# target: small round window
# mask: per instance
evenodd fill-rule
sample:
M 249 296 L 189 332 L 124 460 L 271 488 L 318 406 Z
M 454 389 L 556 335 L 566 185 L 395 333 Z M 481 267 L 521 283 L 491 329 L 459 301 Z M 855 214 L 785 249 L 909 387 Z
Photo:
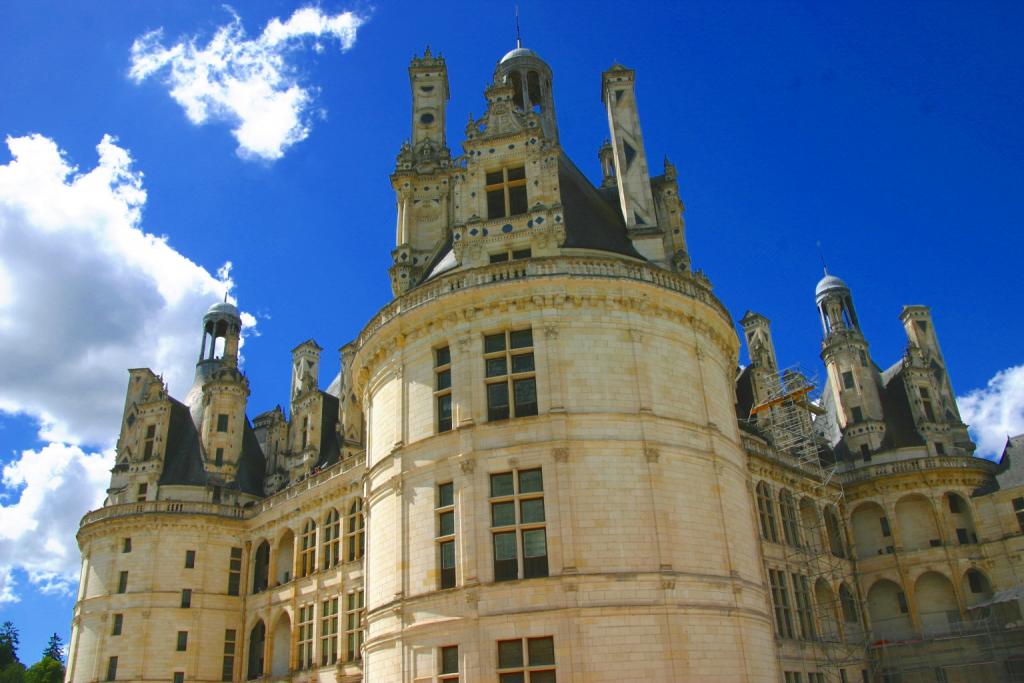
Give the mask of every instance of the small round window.
M 423 113 L 420 117 L 420 123 L 426 125 L 432 124 L 435 119 L 434 115 L 431 113 Z
M 422 85 L 421 87 L 420 85 L 420 90 L 425 93 L 429 93 L 433 91 L 435 86 L 431 85 Z

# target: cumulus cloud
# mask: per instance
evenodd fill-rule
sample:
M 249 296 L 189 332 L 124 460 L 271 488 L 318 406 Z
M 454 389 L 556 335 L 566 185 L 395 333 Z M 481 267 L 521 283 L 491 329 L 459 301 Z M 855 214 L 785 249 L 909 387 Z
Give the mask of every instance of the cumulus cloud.
M 998 457 L 1002 452 L 1008 436 L 1015 436 L 1024 432 L 1024 365 L 1019 365 L 1001 371 L 992 377 L 984 388 L 976 389 L 957 399 L 962 419 L 967 423 L 978 446 L 978 454 L 987 457 Z
M 44 593 L 71 594 L 80 562 L 75 536 L 81 516 L 102 503 L 114 457 L 113 451 L 87 453 L 78 447 L 64 444 L 52 443 L 37 451 L 27 450 L 2 470 L 2 483 L 8 489 L 18 491 L 18 500 L 8 505 L 0 505 L 0 603 L 18 601 L 14 576 L 14 567 L 24 570 L 34 588 Z
M 163 374 L 171 392 L 181 395 L 190 387 L 202 315 L 211 303 L 221 300 L 232 287 L 229 262 L 214 275 L 171 248 L 166 239 L 146 232 L 141 223 L 146 197 L 142 173 L 134 169 L 131 154 L 108 135 L 98 144 L 98 163 L 85 172 L 71 165 L 54 141 L 40 135 L 6 139 L 13 160 L 0 167 L 0 359 L 0 411 L 30 416 L 40 424 L 40 438 L 51 443 L 38 450 L 21 451 L 2 471 L 0 502 L 0 603 L 17 599 L 15 568 L 25 573 L 37 591 L 64 592 L 74 582 L 79 563 L 74 535 L 81 514 L 101 504 L 108 481 L 129 367 L 149 367 Z M 256 322 L 247 313 L 242 321 Z
M 314 91 L 300 83 L 299 69 L 288 60 L 301 48 L 312 44 L 317 51 L 323 50 L 322 40 L 336 40 L 343 52 L 352 48 L 364 19 L 351 11 L 329 16 L 314 6 L 296 10 L 284 23 L 278 18 L 271 19 L 258 37 L 249 39 L 236 13 L 231 22 L 220 27 L 205 46 L 199 47 L 195 35 L 164 47 L 162 29 L 152 31 L 133 41 L 129 76 L 137 83 L 161 72 L 173 98 L 179 103 L 192 123 L 198 125 L 213 121 L 225 121 L 234 126 L 232 133 L 238 143 L 238 152 L 244 158 L 279 159 L 289 147 L 309 136 Z
M 13 161 L 0 167 L 0 281 L 5 282 L 0 311 L 0 411 L 30 415 L 41 423 L 41 439 L 65 443 L 109 446 L 116 437 L 128 367 L 150 367 L 164 375 L 172 391 L 185 392 L 190 384 L 201 316 L 210 303 L 221 299 L 232 284 L 227 272 L 220 279 L 176 251 L 162 238 L 144 232 L 140 220 L 146 197 L 141 173 L 133 169 L 130 154 L 107 135 L 98 145 L 99 161 L 95 167 L 83 173 L 71 166 L 54 141 L 39 135 L 6 139 Z

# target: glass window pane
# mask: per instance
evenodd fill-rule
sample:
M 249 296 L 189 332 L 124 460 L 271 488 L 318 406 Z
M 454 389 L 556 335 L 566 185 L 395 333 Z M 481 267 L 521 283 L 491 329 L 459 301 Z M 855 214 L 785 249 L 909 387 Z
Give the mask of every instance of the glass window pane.
M 531 249 L 512 250 L 512 259 L 521 259 L 530 258 L 532 254 Z
M 452 427 L 452 398 L 450 394 L 449 395 L 441 396 L 437 398 L 438 416 L 438 427 L 439 431 L 449 431 Z
M 455 544 L 453 540 L 440 544 L 440 549 L 441 569 L 447 569 L 455 567 Z
M 498 358 L 494 358 L 486 359 L 485 364 L 485 377 L 491 377 L 501 376 L 507 374 L 507 364 L 505 356 Z
M 512 356 L 512 373 L 530 372 L 535 370 L 533 353 L 523 354 Z
M 486 184 L 491 185 L 503 183 L 503 174 L 501 170 L 486 173 Z
M 525 470 L 519 472 L 519 493 L 531 493 L 543 491 L 543 486 L 542 469 L 538 468 L 537 469 Z
M 491 497 L 505 496 L 513 494 L 513 476 L 511 472 L 506 473 L 491 474 Z
M 524 673 L 520 672 L 514 673 L 501 673 L 499 679 L 500 683 L 525 683 Z
M 527 348 L 532 346 L 532 329 L 527 329 L 510 332 L 510 345 L 512 349 Z
M 455 516 L 453 511 L 447 511 L 449 512 L 444 512 L 439 515 L 439 536 L 445 536 L 453 534 L 455 530 L 454 525 L 455 525 L 454 518 Z
M 506 216 L 504 198 L 504 189 L 487 190 L 487 204 L 488 218 L 492 219 Z
M 517 557 L 516 548 L 515 532 L 507 532 L 494 534 L 494 549 L 496 561 L 509 560 L 513 560 Z
M 523 538 L 524 558 L 542 557 L 547 555 L 546 548 L 546 535 L 544 529 L 531 530 L 523 531 Z
M 489 257 L 489 262 L 493 264 L 506 262 L 509 260 L 509 256 L 507 252 L 501 252 L 503 253 L 491 254 Z
M 538 413 L 536 395 L 536 383 L 534 378 L 513 381 L 513 389 L 515 397 L 515 416 L 520 417 L 534 415 Z
M 525 179 L 525 167 L 516 167 L 507 169 L 508 176 L 508 180 L 520 180 Z
M 450 483 L 438 484 L 438 507 L 445 507 L 453 504 L 453 483 L 449 482 Z
M 505 336 L 503 332 L 498 334 L 488 335 L 484 336 L 484 353 L 490 353 L 505 350 Z
M 515 516 L 514 503 L 510 500 L 509 502 L 495 503 L 492 504 L 492 526 L 496 527 L 507 526 L 515 524 Z
M 532 523 L 545 521 L 544 508 L 544 502 L 542 498 L 539 499 L 525 500 L 521 502 L 521 523 Z
M 527 189 L 525 185 L 520 185 L 509 188 L 509 198 L 510 208 L 509 215 L 527 214 L 528 208 Z
M 451 370 L 445 370 L 440 372 L 436 373 L 437 381 L 436 379 L 437 390 L 444 390 L 451 387 Z
M 441 674 L 458 673 L 458 646 L 450 646 L 441 648 Z
M 450 348 L 447 346 L 436 350 L 435 355 L 435 360 L 436 366 L 440 366 L 450 364 Z
M 509 418 L 508 388 L 506 383 L 500 382 L 501 383 L 487 385 L 488 409 L 488 420 L 500 420 Z
M 518 640 L 502 641 L 498 641 L 498 669 L 521 667 L 523 666 L 522 640 Z
M 535 671 L 530 673 L 530 683 L 556 683 L 555 671 L 551 670 L 547 670 L 545 671 Z
M 555 664 L 553 638 L 548 637 L 542 638 L 532 638 L 528 639 L 528 661 L 530 667 Z

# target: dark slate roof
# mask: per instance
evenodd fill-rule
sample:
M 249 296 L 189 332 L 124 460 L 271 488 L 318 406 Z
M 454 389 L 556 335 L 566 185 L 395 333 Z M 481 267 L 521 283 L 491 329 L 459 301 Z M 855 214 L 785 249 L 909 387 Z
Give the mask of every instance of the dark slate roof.
M 340 449 L 338 441 L 337 427 L 339 412 L 339 398 L 325 392 L 320 392 L 322 400 L 320 455 L 317 465 L 323 467 L 333 464 L 340 459 Z
M 923 445 L 925 441 L 917 431 L 906 390 L 903 374 L 902 366 L 898 371 L 891 375 L 885 385 L 879 388 L 886 429 L 885 437 L 882 443 L 882 449 L 898 448 Z
M 566 232 L 565 248 L 591 249 L 611 252 L 642 259 L 627 236 L 625 223 L 617 204 L 611 205 L 564 153 L 560 153 L 558 171 L 560 192 Z
M 214 483 L 203 466 L 201 445 L 198 432 L 189 408 L 171 397 L 171 413 L 164 462 L 164 468 L 159 481 L 160 485 L 177 485 L 206 486 Z M 238 489 L 246 493 L 263 496 L 263 481 L 265 470 L 265 459 L 248 418 L 244 426 L 242 450 L 236 480 L 225 484 L 227 488 Z
M 164 462 L 164 467 L 159 483 L 163 485 L 188 485 L 205 486 L 207 482 L 207 474 L 202 463 L 200 439 L 188 407 L 175 399 L 170 398 L 171 408 Z
M 1024 485 L 1024 433 L 1016 436 L 1008 438 L 1004 451 L 995 471 L 995 484 L 991 489 L 1004 489 Z

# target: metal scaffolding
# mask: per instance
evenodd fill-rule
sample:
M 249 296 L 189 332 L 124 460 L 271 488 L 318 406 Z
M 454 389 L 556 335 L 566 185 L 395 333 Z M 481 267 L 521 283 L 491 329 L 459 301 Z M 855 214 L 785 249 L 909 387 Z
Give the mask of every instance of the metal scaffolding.
M 798 617 L 809 599 L 814 624 L 798 623 L 802 631 L 813 630 L 797 641 L 805 672 L 818 674 L 813 680 L 841 683 L 860 679 L 860 670 L 870 666 L 867 648 L 864 608 L 842 521 L 845 505 L 843 490 L 834 480 L 838 463 L 824 459 L 820 441 L 814 430 L 813 417 L 824 413 L 815 400 L 816 378 L 794 366 L 779 371 L 759 373 L 760 393 L 766 397 L 751 409 L 748 421 L 770 442 L 782 461 L 803 471 L 810 485 L 809 496 L 815 503 L 812 509 L 801 504 L 794 509 L 780 510 L 785 538 L 785 563 L 807 579 L 794 578 L 795 605 Z M 851 677 L 847 669 L 857 671 Z

